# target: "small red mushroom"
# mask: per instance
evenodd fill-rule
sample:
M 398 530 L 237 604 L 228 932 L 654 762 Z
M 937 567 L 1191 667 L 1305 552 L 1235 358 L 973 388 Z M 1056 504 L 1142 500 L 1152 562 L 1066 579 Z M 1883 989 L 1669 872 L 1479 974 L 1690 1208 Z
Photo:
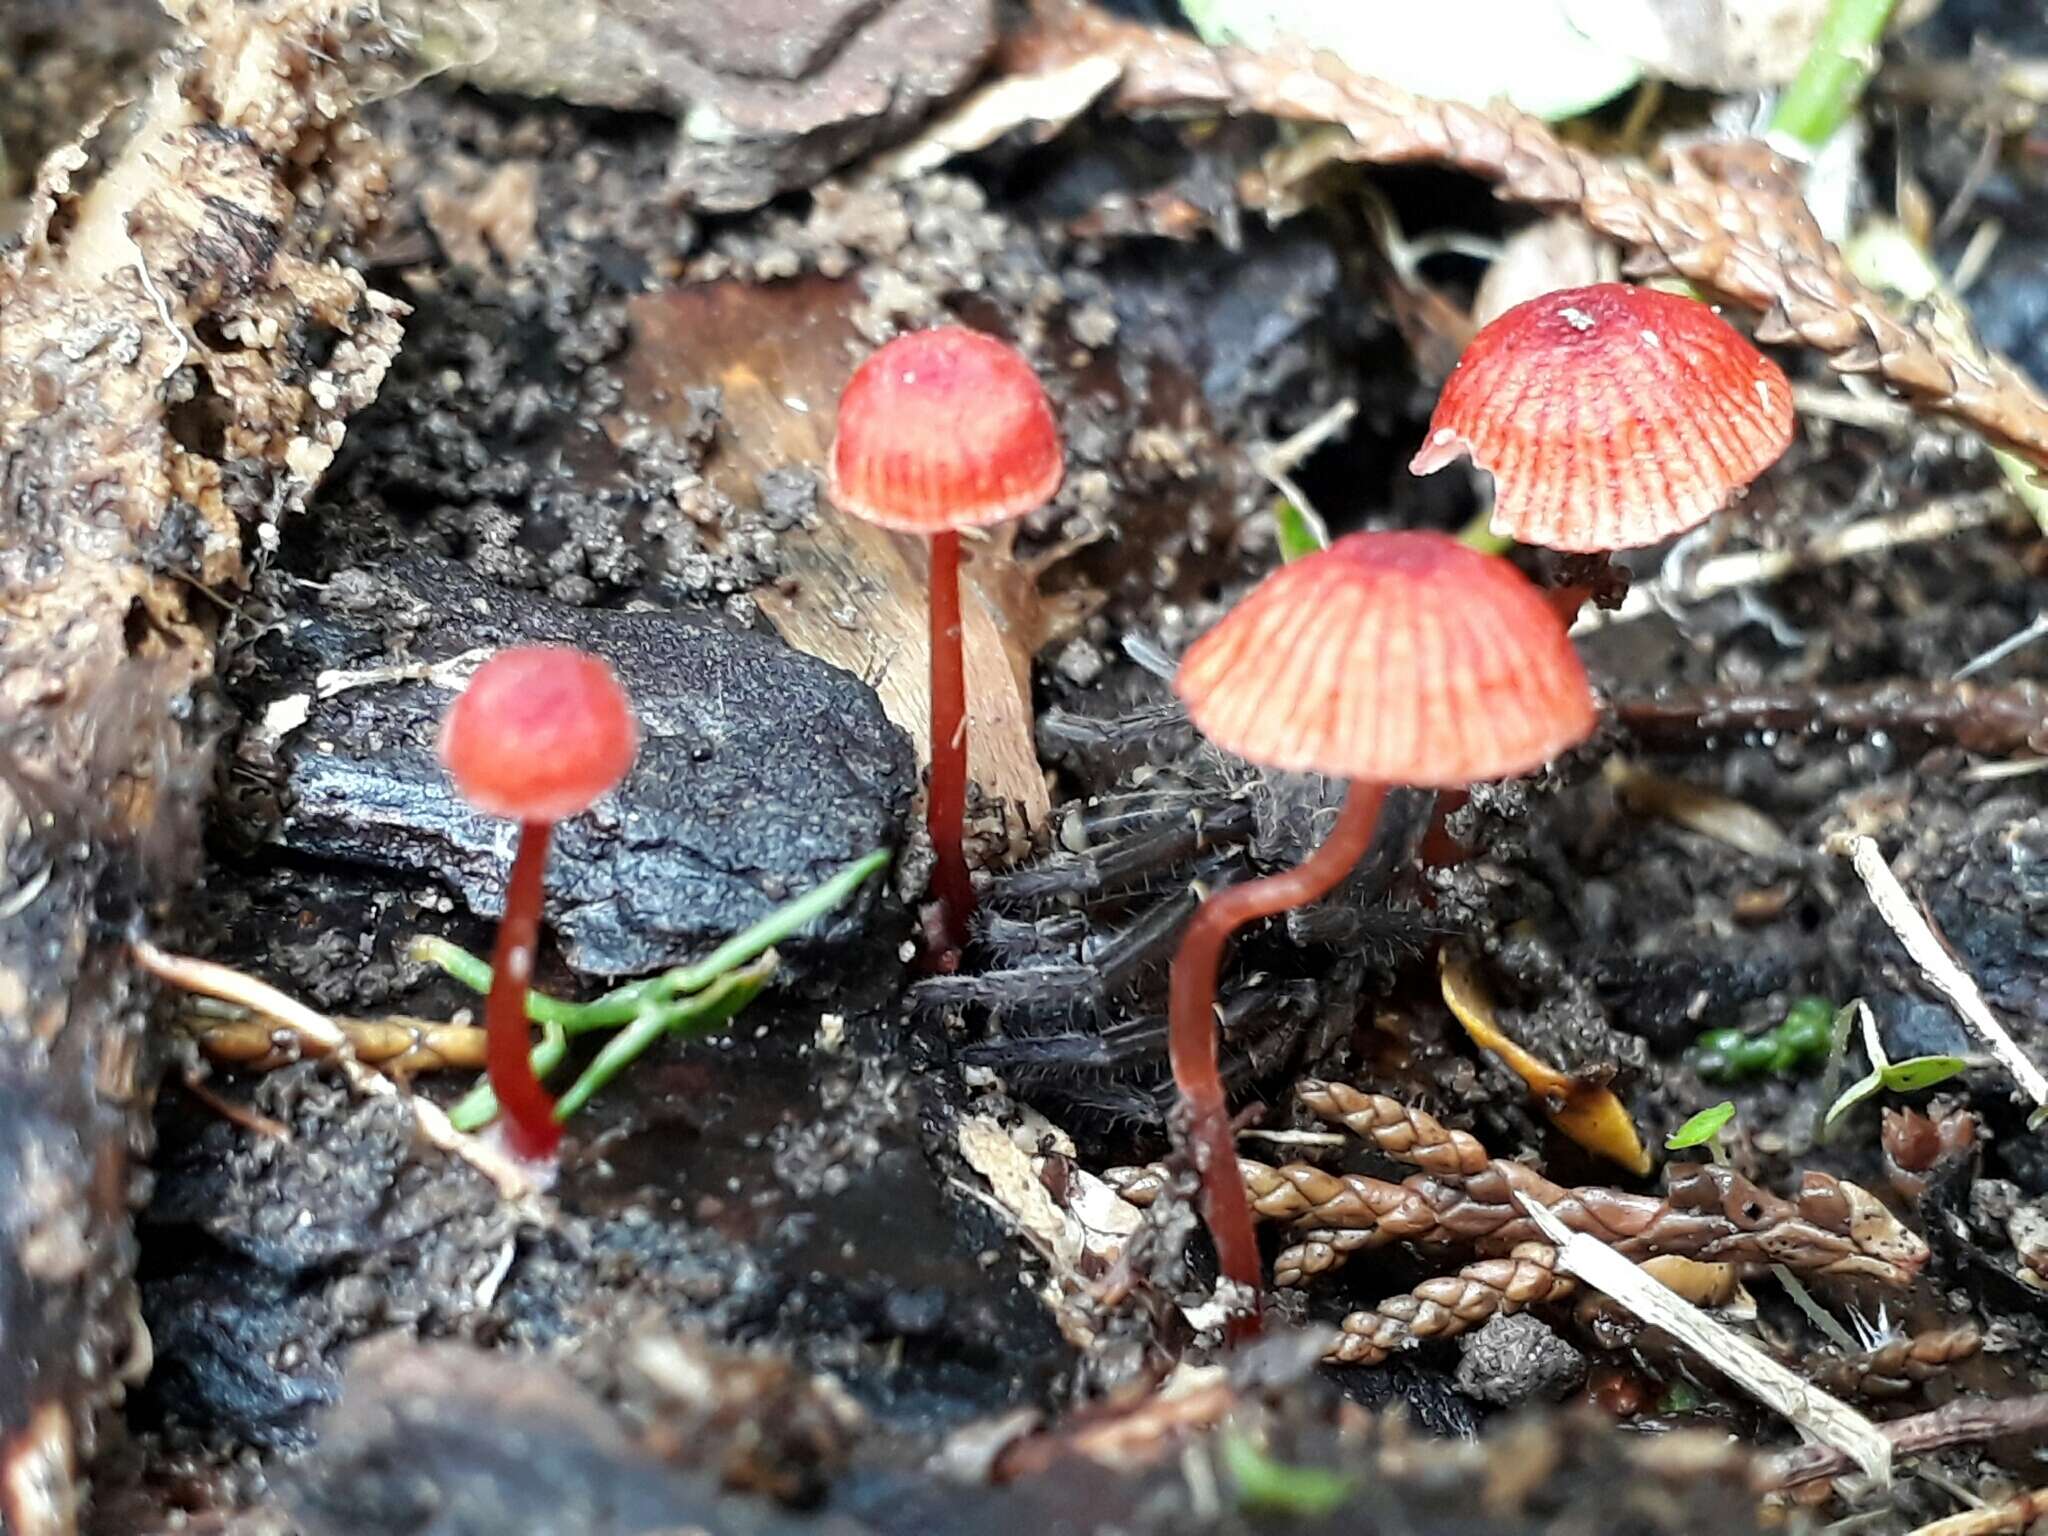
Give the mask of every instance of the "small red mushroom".
M 623 780 L 637 752 L 638 730 L 628 698 L 609 665 L 595 656 L 570 648 L 538 646 L 502 650 L 479 668 L 443 720 L 438 753 L 464 798 L 483 813 L 518 821 L 520 830 L 495 948 L 486 1011 L 486 1062 L 489 1081 L 503 1112 L 506 1136 L 515 1153 L 534 1160 L 552 1156 L 561 1138 L 552 1100 L 531 1069 L 526 1000 L 538 938 L 544 872 L 554 823 L 580 813 Z
M 1058 487 L 1063 471 L 1063 447 L 1044 389 L 1024 357 L 1004 342 L 964 327 L 950 325 L 903 335 L 874 352 L 856 371 L 841 397 L 831 457 L 829 497 L 842 511 L 894 531 L 930 538 L 931 770 L 927 819 L 937 859 L 933 882 L 949 956 L 964 948 L 976 900 L 963 849 L 967 770 L 967 728 L 959 579 L 960 531 L 999 523 L 1044 505 Z
M 1495 478 L 1492 532 L 1525 543 L 1567 552 L 1600 553 L 1657 543 L 1706 521 L 1780 457 L 1793 439 L 1794 413 L 1789 383 L 1775 364 L 1703 302 L 1653 289 L 1607 283 L 1548 293 L 1507 310 L 1476 334 L 1447 380 L 1411 471 L 1427 475 L 1466 455 Z
M 1388 785 L 1451 788 L 1529 771 L 1591 734 L 1595 704 L 1581 662 L 1545 597 L 1507 562 L 1434 532 L 1382 532 L 1349 535 L 1274 572 L 1186 652 L 1173 684 L 1196 726 L 1214 743 L 1264 767 L 1339 776 L 1351 781 L 1335 826 L 1324 843 L 1297 868 L 1224 888 L 1204 899 L 1183 936 L 1170 979 L 1169 1051 L 1222 1273 L 1257 1297 L 1262 1269 L 1220 1077 L 1214 999 L 1224 946 L 1237 928 L 1317 899 L 1337 886 L 1367 851 Z

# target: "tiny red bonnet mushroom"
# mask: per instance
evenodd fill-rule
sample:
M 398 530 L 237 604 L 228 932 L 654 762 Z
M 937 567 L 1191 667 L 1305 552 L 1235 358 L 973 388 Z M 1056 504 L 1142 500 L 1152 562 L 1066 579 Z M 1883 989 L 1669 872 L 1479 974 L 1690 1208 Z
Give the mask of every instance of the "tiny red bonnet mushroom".
M 1184 934 L 1170 977 L 1169 1047 L 1220 1270 L 1257 1297 L 1262 1273 L 1219 1070 L 1214 998 L 1224 947 L 1237 928 L 1320 898 L 1338 885 L 1368 849 L 1388 785 L 1451 788 L 1532 770 L 1591 733 L 1596 713 L 1587 677 L 1560 621 L 1538 590 L 1507 562 L 1429 531 L 1353 534 L 1275 571 L 1186 652 L 1174 684 L 1196 726 L 1217 745 L 1268 768 L 1322 773 L 1350 781 L 1338 820 L 1325 842 L 1295 869 L 1223 888 L 1205 899 Z
M 486 1059 L 489 1081 L 504 1114 L 505 1132 L 514 1151 L 527 1158 L 550 1157 L 561 1139 L 552 1100 L 531 1070 L 526 1000 L 538 938 L 544 872 L 554 823 L 580 813 L 624 779 L 638 748 L 638 730 L 629 700 L 609 666 L 594 655 L 565 647 L 537 646 L 502 650 L 480 666 L 442 721 L 439 753 L 465 800 L 488 814 L 518 821 L 520 830 L 493 956 L 492 979 L 486 1003 Z
M 1411 471 L 1427 475 L 1466 455 L 1495 478 L 1491 531 L 1524 543 L 1568 552 L 1595 553 L 1655 544 L 1704 522 L 1780 457 L 1793 439 L 1795 421 L 1789 384 L 1779 367 L 1703 302 L 1645 287 L 1606 283 L 1551 292 L 1512 307 L 1479 331 L 1448 378 Z
M 959 576 L 961 530 L 999 524 L 1049 501 L 1063 476 L 1063 449 L 1044 388 L 1022 355 L 999 339 L 950 324 L 897 337 L 863 361 L 842 394 L 831 456 L 829 498 L 841 511 L 895 531 L 930 539 L 931 767 L 927 820 L 937 859 L 933 880 L 949 949 L 955 956 L 965 942 L 975 898 L 963 847 L 967 770 L 967 728 Z

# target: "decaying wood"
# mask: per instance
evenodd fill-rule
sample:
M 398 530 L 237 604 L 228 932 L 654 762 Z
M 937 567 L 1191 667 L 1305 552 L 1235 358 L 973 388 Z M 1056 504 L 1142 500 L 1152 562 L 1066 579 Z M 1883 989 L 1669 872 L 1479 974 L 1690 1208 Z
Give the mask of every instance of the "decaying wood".
M 1543 121 L 1501 104 L 1482 109 L 1416 95 L 1301 47 L 1210 49 L 1189 36 L 1122 21 L 1077 0 L 1040 0 L 1034 23 L 1009 39 L 1006 64 L 1016 74 L 1069 69 L 1079 58 L 1110 57 L 1122 67 L 1110 101 L 1125 112 L 1198 111 L 1259 115 L 1340 129 L 1288 150 L 1270 170 L 1266 192 L 1284 201 L 1290 185 L 1332 159 L 1378 164 L 1436 161 L 1490 180 L 1503 199 L 1571 214 L 1630 251 L 1632 273 L 1678 275 L 1708 293 L 1761 313 L 1758 336 L 1768 342 L 1796 341 L 1821 353 L 1836 372 L 1873 375 L 1921 409 L 1952 418 L 2048 469 L 2048 402 L 2011 366 L 1960 352 L 1926 320 L 1894 318 L 1880 297 L 1857 281 L 1812 218 L 1789 167 L 1756 143 L 1709 145 L 1673 157 L 1670 180 L 1562 142 Z
M 794 467 L 822 468 L 828 461 L 839 395 L 865 348 L 849 316 L 858 293 L 852 282 L 807 278 L 769 286 L 728 281 L 638 298 L 630 305 L 636 340 L 627 367 L 628 404 L 653 416 L 681 403 L 686 389 L 716 387 L 721 395 L 720 429 L 708 476 L 722 493 L 743 504 L 755 498 L 761 475 Z M 786 581 L 754 593 L 763 613 L 790 644 L 865 678 L 927 763 L 930 737 L 927 540 L 899 534 L 826 510 L 807 524 L 777 535 Z M 968 542 L 963 552 L 962 641 L 969 707 L 970 780 L 1017 813 L 1026 829 L 1045 826 L 1051 808 L 1033 737 L 1031 662 L 1062 618 L 1036 591 L 1037 571 L 1008 557 L 1014 526 Z
M 301 503 L 339 444 L 346 416 L 371 398 L 398 343 L 400 308 L 323 254 L 336 238 L 361 234 L 380 204 L 384 173 L 366 135 L 349 121 L 352 70 L 382 66 L 393 42 L 366 7 L 343 0 L 181 0 L 184 36 L 134 110 L 51 157 L 42 170 L 21 245 L 0 262 L 0 939 L 0 1528 L 26 1536 L 72 1530 L 77 1467 L 92 1448 L 95 1416 L 148 1361 L 131 1285 L 130 1159 L 145 1146 L 154 1063 L 144 1045 L 144 994 L 124 961 L 122 940 L 187 871 L 209 762 L 193 691 L 213 670 L 212 631 L 251 546 L 275 544 L 277 521 Z

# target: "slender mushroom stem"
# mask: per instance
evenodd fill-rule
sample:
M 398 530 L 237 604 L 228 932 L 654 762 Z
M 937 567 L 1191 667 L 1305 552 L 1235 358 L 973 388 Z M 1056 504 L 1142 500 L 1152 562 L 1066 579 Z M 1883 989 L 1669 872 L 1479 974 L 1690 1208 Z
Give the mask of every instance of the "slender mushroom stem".
M 960 535 L 947 530 L 933 535 L 930 554 L 931 764 L 928 803 L 928 828 L 937 858 L 931 885 L 940 903 L 946 944 L 955 954 L 965 946 L 976 901 L 965 859 L 963 840 L 967 777 L 967 730 L 960 588 Z
M 508 884 L 506 903 L 493 951 L 492 980 L 486 1003 L 486 1056 L 488 1080 L 505 1114 L 506 1133 L 512 1150 L 525 1159 L 552 1157 L 560 1141 L 561 1131 L 554 1117 L 554 1102 L 534 1073 L 529 1059 L 530 1035 L 525 1006 L 538 940 L 544 873 L 550 847 L 552 826 L 548 822 L 523 821 Z
M 1331 835 L 1312 855 L 1291 870 L 1229 887 L 1204 900 L 1186 929 L 1171 971 L 1169 1049 L 1173 1075 L 1187 1109 L 1187 1140 L 1203 1185 L 1205 1213 L 1223 1275 L 1259 1296 L 1262 1268 L 1244 1184 L 1236 1154 L 1220 1069 L 1215 993 L 1224 947 L 1234 932 L 1251 921 L 1315 901 L 1339 884 L 1368 850 L 1385 795 L 1385 785 L 1353 780 Z M 1232 1338 L 1248 1337 L 1259 1330 L 1256 1305 L 1249 1319 L 1231 1324 Z
M 1593 589 L 1587 584 L 1572 584 L 1546 589 L 1546 598 L 1553 610 L 1568 629 L 1575 623 L 1586 602 L 1592 595 Z

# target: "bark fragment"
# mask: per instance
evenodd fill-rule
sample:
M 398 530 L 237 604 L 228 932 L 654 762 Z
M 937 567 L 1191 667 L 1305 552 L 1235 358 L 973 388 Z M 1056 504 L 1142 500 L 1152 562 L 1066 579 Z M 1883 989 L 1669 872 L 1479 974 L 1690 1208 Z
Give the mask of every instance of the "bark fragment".
M 147 1365 L 132 1287 L 131 1159 L 145 1147 L 153 1072 L 139 990 L 122 956 L 123 940 L 188 871 L 209 754 L 192 692 L 212 671 L 214 630 L 252 542 L 268 547 L 335 452 L 348 414 L 371 398 L 398 342 L 401 310 L 323 253 L 369 224 L 382 198 L 383 168 L 365 134 L 348 120 L 356 76 L 391 59 L 391 40 L 365 9 L 339 0 L 183 0 L 169 7 L 186 28 L 141 101 L 45 162 L 18 246 L 0 261 L 0 868 L 0 1504 L 0 1527 L 28 1533 L 71 1530 L 76 1466 L 92 1452 L 95 1414 Z

